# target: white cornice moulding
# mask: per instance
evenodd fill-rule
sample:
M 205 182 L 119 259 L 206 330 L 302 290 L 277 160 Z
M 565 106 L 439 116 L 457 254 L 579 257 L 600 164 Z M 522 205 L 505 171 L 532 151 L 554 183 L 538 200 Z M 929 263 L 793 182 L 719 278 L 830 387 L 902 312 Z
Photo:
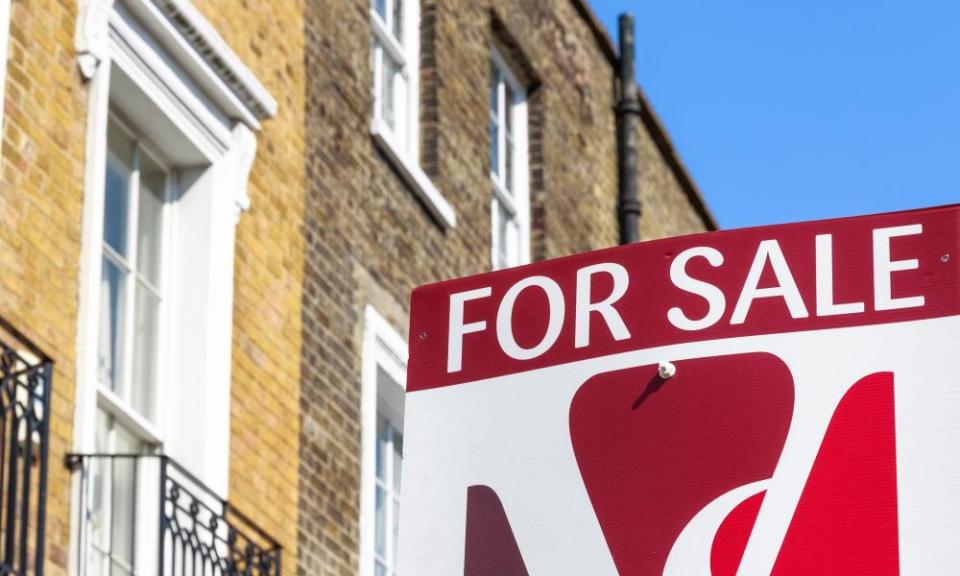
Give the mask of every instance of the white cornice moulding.
M 276 116 L 278 107 L 277 102 L 246 65 L 242 61 L 210 24 L 188 0 L 151 0 L 166 15 L 169 20 L 193 46 L 202 57 L 251 109 L 260 120 Z
M 275 99 L 210 24 L 188 0 L 117 0 L 137 16 L 151 33 L 162 36 L 157 39 L 161 45 L 183 47 L 191 52 L 186 59 L 202 62 L 202 69 L 190 69 L 190 73 L 198 77 L 213 76 L 216 82 L 205 82 L 204 85 L 218 85 L 229 91 L 226 99 L 239 102 L 244 109 L 240 115 L 254 130 L 259 128 L 258 122 L 276 115 L 278 106 Z M 116 0 L 80 0 L 80 11 L 75 41 L 79 68 L 85 80 L 91 79 L 100 65 L 109 55 L 109 42 L 108 25 L 110 12 L 114 10 Z

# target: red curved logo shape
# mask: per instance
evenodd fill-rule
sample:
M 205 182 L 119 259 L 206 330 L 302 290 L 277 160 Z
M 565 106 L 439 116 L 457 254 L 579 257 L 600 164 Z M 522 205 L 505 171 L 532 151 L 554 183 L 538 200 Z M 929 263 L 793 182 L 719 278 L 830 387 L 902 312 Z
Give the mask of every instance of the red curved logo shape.
M 766 352 L 680 361 L 677 376 L 667 382 L 658 378 L 656 366 L 646 366 L 598 375 L 582 385 L 569 411 L 571 438 L 582 477 L 619 573 L 624 576 L 662 574 L 672 547 L 691 519 L 711 502 L 737 488 L 773 477 L 793 415 L 794 385 L 788 368 L 776 357 Z M 899 573 L 893 380 L 891 373 L 876 373 L 857 381 L 841 400 L 828 427 L 771 573 L 777 576 L 856 574 L 891 576 Z M 711 576 L 735 576 L 766 495 L 763 491 L 747 496 L 723 520 L 709 546 Z

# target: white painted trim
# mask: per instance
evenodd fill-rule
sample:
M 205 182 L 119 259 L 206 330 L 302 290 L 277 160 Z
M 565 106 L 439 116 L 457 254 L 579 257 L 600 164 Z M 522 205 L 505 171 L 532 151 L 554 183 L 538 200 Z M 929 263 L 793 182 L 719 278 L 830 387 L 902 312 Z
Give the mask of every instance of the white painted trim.
M 154 50 L 129 19 L 115 10 L 109 17 L 109 38 L 108 45 L 112 64 L 119 66 L 144 93 L 146 97 L 158 107 L 166 117 L 170 118 L 209 161 L 224 153 L 231 142 L 229 120 L 216 113 L 216 109 L 199 98 L 161 54 Z
M 517 168 L 516 179 L 515 203 L 519 220 L 520 234 L 519 242 L 520 258 L 520 264 L 526 264 L 530 262 L 531 223 L 530 218 L 530 188 L 529 141 L 528 106 L 526 96 L 526 91 L 522 89 L 516 93 L 519 100 L 515 105 L 515 123 L 514 142 L 516 150 L 516 156 L 515 163 Z
M 407 70 L 407 66 L 410 54 L 406 53 L 404 48 L 388 30 L 387 25 L 376 11 L 371 8 L 370 12 L 373 30 L 375 35 L 381 43 L 387 50 L 392 58 L 403 68 L 404 76 L 408 75 Z
M 209 108 L 213 103 L 200 99 L 181 78 L 182 74 L 175 70 L 140 36 L 139 32 L 128 19 L 116 12 L 109 16 L 109 36 L 110 64 L 118 67 L 177 128 L 199 151 L 205 158 L 204 162 L 213 163 L 224 157 L 230 157 L 237 170 L 229 174 L 226 189 L 232 191 L 234 220 L 238 219 L 240 213 L 251 207 L 247 186 L 257 147 L 256 136 L 246 123 L 236 121 L 231 129 L 228 121 L 218 110 Z
M 359 576 L 374 576 L 374 565 L 376 457 L 376 434 L 378 410 L 377 368 L 382 368 L 402 387 L 406 388 L 406 365 L 408 358 L 408 348 L 406 340 L 371 306 L 367 305 L 364 312 L 364 334 L 362 346 L 361 427 L 362 444 L 361 463 L 361 488 L 359 530 L 360 534 L 359 565 Z
M 114 0 L 79 0 L 79 11 L 78 24 L 75 36 L 75 44 L 80 72 L 84 79 L 92 80 L 101 62 L 108 58 L 107 33 L 107 19 L 113 7 Z
M 149 444 L 160 444 L 162 440 L 162 433 L 155 426 L 134 410 L 120 397 L 108 390 L 98 386 L 97 392 L 97 406 L 109 414 L 125 428 L 133 432 L 137 438 Z
M 403 35 L 402 42 L 398 42 L 391 30 L 393 0 L 385 0 L 388 17 L 385 21 L 371 6 L 370 11 L 371 26 L 375 42 L 373 48 L 374 60 L 373 105 L 373 122 L 381 124 L 380 132 L 386 130 L 393 133 L 393 144 L 400 149 L 405 157 L 419 158 L 419 76 L 420 54 L 420 11 L 419 0 L 402 0 L 401 12 Z M 398 64 L 405 81 L 406 90 L 394 95 L 397 119 L 397 130 L 391 130 L 383 119 L 381 111 L 382 62 L 385 50 Z
M 87 112 L 85 152 L 83 220 L 79 269 L 78 330 L 76 352 L 76 395 L 73 432 L 73 448 L 75 452 L 91 451 L 95 443 L 95 426 L 98 382 L 97 359 L 99 304 L 99 285 L 101 277 L 101 260 L 104 205 L 105 166 L 107 153 L 106 138 L 109 109 L 110 66 L 102 66 L 91 79 Z M 75 473 L 72 478 L 70 541 L 82 547 L 80 517 L 84 495 L 80 493 L 80 477 Z M 80 555 L 75 551 L 69 555 L 69 574 L 80 574 Z
M 434 217 L 448 228 L 456 227 L 456 214 L 453 208 L 415 161 L 408 158 L 394 142 L 392 134 L 387 126 L 382 123 L 379 119 L 375 118 L 371 125 L 371 133 L 375 142 L 401 174 L 406 182 L 423 201 Z
M 77 397 L 74 420 L 74 450 L 84 452 L 93 449 L 98 405 L 102 405 L 146 440 L 164 440 L 164 451 L 175 450 L 176 427 L 186 420 L 203 422 L 197 438 L 180 439 L 180 443 L 193 443 L 204 456 L 203 461 L 182 462 L 222 496 L 227 496 L 229 465 L 229 421 L 235 227 L 239 213 L 250 205 L 246 187 L 256 148 L 254 129 L 265 113 L 250 104 L 250 96 L 236 93 L 237 79 L 221 78 L 205 67 L 205 62 L 169 54 L 196 45 L 196 38 L 178 36 L 172 22 L 158 16 L 160 7 L 172 4 L 166 0 L 121 0 L 116 12 L 112 0 L 89 0 L 82 5 L 78 31 L 78 58 L 82 73 L 90 80 L 85 157 L 84 201 L 79 282 L 80 288 L 77 346 Z M 110 113 L 111 75 L 123 74 L 155 107 L 202 156 L 199 167 L 189 166 L 198 180 L 184 197 L 193 204 L 189 211 L 194 220 L 189 226 L 178 217 L 185 211 L 169 204 L 164 208 L 166 233 L 171 240 L 190 227 L 203 239 L 195 245 L 165 250 L 169 271 L 180 270 L 184 252 L 192 263 L 201 301 L 192 301 L 200 312 L 188 311 L 177 319 L 181 331 L 192 325 L 187 343 L 183 343 L 185 332 L 178 333 L 178 355 L 188 348 L 193 357 L 159 376 L 157 386 L 167 388 L 181 407 L 158 399 L 156 424 L 147 423 L 123 409 L 123 402 L 98 388 L 97 359 L 107 121 Z M 184 301 L 186 272 L 177 279 L 171 271 L 164 280 L 181 291 L 167 293 L 168 310 Z M 82 547 L 79 521 L 81 497 L 71 498 L 71 542 Z M 161 329 L 161 346 L 171 350 L 175 343 L 170 330 Z M 69 554 L 70 573 L 80 573 L 76 549 Z M 200 417 L 176 414 L 191 406 L 200 408 Z M 79 475 L 72 476 L 73 494 L 79 495 Z M 275 112 L 275 105 L 260 99 L 268 114 Z M 148 126 L 155 118 L 132 118 Z M 174 318 L 166 316 L 162 323 L 173 324 Z
M 510 192 L 506 190 L 500 182 L 492 175 L 491 175 L 494 185 L 493 192 L 494 190 L 495 199 L 507 209 L 512 215 L 516 215 L 519 210 L 516 200 L 512 197 Z
M 164 207 L 167 269 L 166 313 L 161 321 L 161 347 L 168 351 L 158 383 L 176 404 L 158 399 L 156 422 L 124 421 L 146 439 L 164 440 L 164 451 L 176 457 L 222 497 L 228 494 L 233 293 L 236 224 L 240 213 L 250 206 L 247 186 L 258 143 L 249 118 L 236 117 L 238 95 L 215 97 L 188 83 L 196 81 L 197 62 L 170 56 L 186 42 L 196 43 L 196 38 L 179 38 L 180 47 L 171 44 L 175 26 L 159 13 L 175 4 L 183 10 L 183 3 L 161 0 L 91 0 L 84 5 L 77 36 L 102 43 L 86 45 L 86 60 L 91 63 L 85 166 L 84 207 L 80 270 L 80 306 L 77 342 L 77 399 L 74 423 L 74 449 L 81 452 L 93 449 L 98 403 L 123 416 L 121 402 L 98 388 L 97 359 L 107 122 L 111 107 L 111 86 L 117 90 L 115 74 L 123 76 L 126 88 L 115 97 L 125 98 L 129 90 L 139 90 L 164 120 L 168 136 L 171 129 L 196 158 L 187 165 L 176 163 L 180 178 L 177 197 Z M 148 141 L 157 117 L 130 117 Z M 196 438 L 176 433 L 188 420 Z M 73 529 L 79 512 L 74 505 Z
M 229 152 L 235 158 L 230 162 L 237 169 L 233 174 L 235 181 L 228 186 L 233 189 L 234 209 L 234 224 L 238 221 L 241 213 L 250 208 L 250 199 L 248 191 L 249 176 L 256 156 L 257 144 L 256 136 L 246 125 L 238 123 L 234 127 L 232 135 L 233 143 Z
M 277 102 L 210 24 L 188 0 L 115 0 L 93 0 L 81 0 L 79 21 L 75 40 L 79 67 L 84 78 L 92 79 L 97 69 L 108 57 L 106 24 L 109 16 L 117 6 L 134 14 L 163 48 L 168 51 L 181 67 L 231 118 L 245 122 L 250 128 L 257 129 L 261 120 L 275 116 L 277 112 Z
M 526 90 L 513 72 L 512 67 L 502 55 L 496 45 L 491 45 L 490 49 L 491 53 L 491 58 L 496 66 L 504 75 L 506 80 L 514 90 L 525 94 Z
M 505 116 L 512 108 L 513 118 L 512 122 L 514 151 L 513 166 L 515 180 L 513 194 L 504 189 L 504 176 L 495 174 L 491 169 L 490 175 L 493 188 L 493 197 L 491 203 L 491 264 L 494 269 L 498 268 L 497 257 L 502 239 L 498 234 L 499 210 L 501 204 L 513 215 L 517 222 L 519 230 L 517 241 L 519 259 L 514 265 L 526 264 L 530 262 L 530 245 L 531 241 L 529 171 L 528 149 L 529 145 L 527 103 L 526 89 L 518 80 L 508 63 L 494 45 L 490 47 L 491 59 L 494 66 L 503 76 L 505 84 L 509 85 L 514 94 L 514 102 L 505 102 L 505 91 L 498 85 L 498 137 L 497 150 L 501 157 L 497 162 L 503 171 L 506 165 Z
M 419 0 L 405 0 L 402 6 L 403 30 L 403 42 L 399 43 L 391 32 L 389 26 L 371 6 L 369 11 L 373 33 L 376 43 L 373 47 L 373 110 L 370 131 L 375 142 L 401 174 L 405 181 L 425 204 L 432 215 L 445 227 L 452 228 L 456 226 L 456 215 L 453 208 L 419 166 L 420 141 L 419 102 L 420 16 Z M 397 120 L 397 130 L 392 129 L 381 116 L 382 59 L 386 56 L 381 52 L 389 53 L 390 57 L 399 63 L 407 88 L 401 99 L 395 96 Z M 390 12 L 389 1 L 386 8 Z
M 278 105 L 275 99 L 214 28 L 200 13 L 189 0 L 153 0 L 166 15 L 169 21 L 176 24 L 181 37 L 189 42 L 224 82 L 231 86 L 236 94 L 242 99 L 260 120 L 273 117 L 277 114 Z

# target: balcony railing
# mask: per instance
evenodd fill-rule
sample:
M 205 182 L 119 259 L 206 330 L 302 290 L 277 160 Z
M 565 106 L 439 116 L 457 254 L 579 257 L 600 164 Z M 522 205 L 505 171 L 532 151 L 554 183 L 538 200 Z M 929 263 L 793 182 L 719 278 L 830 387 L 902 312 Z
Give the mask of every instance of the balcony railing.
M 162 455 L 118 454 L 69 454 L 66 462 L 73 472 L 80 474 L 80 489 L 83 496 L 78 531 L 80 538 L 78 570 L 82 576 L 156 575 L 161 576 L 281 576 L 281 546 L 248 518 L 236 510 L 170 457 Z
M 0 317 L 0 574 L 23 576 L 30 574 L 43 575 L 50 402 L 53 364 L 40 350 Z

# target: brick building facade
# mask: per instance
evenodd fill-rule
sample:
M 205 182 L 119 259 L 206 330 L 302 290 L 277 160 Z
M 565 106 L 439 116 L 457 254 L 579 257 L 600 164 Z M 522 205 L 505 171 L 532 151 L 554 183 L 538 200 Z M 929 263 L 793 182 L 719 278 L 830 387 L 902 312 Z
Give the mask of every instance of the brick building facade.
M 218 554 L 229 550 L 226 527 L 240 526 L 261 553 L 261 573 L 276 573 L 274 546 L 282 550 L 282 571 L 310 575 L 370 574 L 393 563 L 384 546 L 393 512 L 377 517 L 377 495 L 389 502 L 400 486 L 377 471 L 376 446 L 401 452 L 403 375 L 409 291 L 418 284 L 613 245 L 618 237 L 615 49 L 582 0 L 525 1 L 383 0 L 299 2 L 292 0 L 0 0 L 0 339 L 10 356 L 2 374 L 5 399 L 25 384 L 23 366 L 53 361 L 52 391 L 26 402 L 49 407 L 45 432 L 23 434 L 8 410 L 0 422 L 20 455 L 27 436 L 38 454 L 48 450 L 42 568 L 51 574 L 170 572 L 177 529 L 220 540 Z M 646 101 L 638 125 L 641 234 L 644 239 L 711 229 L 715 224 Z M 0 565 L 36 574 L 36 560 L 0 549 Z M 0 523 L 26 527 L 28 549 L 40 539 L 36 517 L 23 525 L 0 504 Z M 39 479 L 32 475 L 30 494 L 15 493 L 36 511 Z M 13 483 L 0 472 L 4 503 Z
M 377 497 L 388 498 L 393 489 L 388 479 L 376 478 L 376 429 L 383 430 L 385 413 L 402 430 L 402 411 L 390 406 L 389 387 L 398 384 L 369 367 L 380 356 L 376 339 L 395 340 L 393 355 L 402 357 L 405 347 L 409 292 L 417 285 L 492 269 L 497 263 L 495 232 L 497 162 L 491 142 L 496 131 L 490 87 L 499 67 L 506 67 L 526 117 L 526 150 L 517 163 L 526 173 L 516 193 L 529 195 L 525 225 L 530 231 L 519 261 L 538 260 L 615 245 L 618 238 L 615 49 L 584 3 L 567 0 L 546 2 L 517 0 L 472 2 L 420 0 L 419 14 L 409 15 L 400 28 L 420 31 L 405 65 L 418 84 L 409 122 L 417 124 L 418 140 L 411 145 L 384 141 L 377 132 L 381 63 L 381 32 L 370 29 L 401 20 L 389 13 L 393 1 L 375 5 L 363 0 L 329 4 L 307 4 L 305 15 L 307 193 L 304 217 L 305 253 L 301 403 L 301 457 L 299 569 L 305 576 L 389 573 L 392 562 L 380 524 L 391 524 L 390 512 L 378 519 Z M 640 228 L 643 239 L 701 231 L 716 226 L 651 109 L 645 102 L 638 127 L 639 181 L 643 211 Z M 410 174 L 419 170 L 457 218 L 452 224 Z M 389 15 L 379 23 L 378 5 Z
M 296 1 L 271 1 L 240 11 L 229 1 L 0 0 L 10 25 L 0 17 L 0 55 L 5 56 L 6 76 L 0 75 L 3 115 L 0 163 L 0 316 L 54 361 L 50 419 L 44 570 L 49 574 L 94 574 L 111 563 L 115 572 L 156 573 L 160 461 L 145 457 L 134 464 L 103 458 L 80 458 L 70 470 L 64 463 L 67 453 L 133 452 L 168 455 L 213 492 L 182 479 L 180 506 L 197 502 L 208 527 L 211 506 L 231 523 L 236 510 L 283 547 L 284 570 L 295 570 L 299 426 L 295 417 L 300 381 L 304 132 L 302 9 Z M 161 299 L 156 317 L 145 314 L 146 288 L 154 272 Z M 136 501 L 132 520 L 110 514 L 135 503 L 123 490 L 133 484 L 150 503 Z M 162 231 L 147 231 L 149 194 L 155 194 Z M 148 271 L 149 242 L 162 241 L 161 264 Z M 211 532 L 182 517 L 184 529 L 209 541 Z M 153 350 L 158 366 L 148 361 L 151 324 L 162 344 Z M 18 568 L 26 560 L 3 550 L 0 563 Z M 119 208 L 132 203 L 138 187 L 142 210 L 135 216 Z M 28 349 L 5 333 L 0 339 L 17 351 Z M 230 511 L 220 510 L 219 497 L 229 497 Z M 134 465 L 141 479 L 130 484 Z M 26 573 L 36 573 L 32 556 Z M 10 414 L 2 418 L 9 435 Z M 11 482 L 4 476 L 4 499 Z M 136 233 L 115 234 L 123 226 Z

